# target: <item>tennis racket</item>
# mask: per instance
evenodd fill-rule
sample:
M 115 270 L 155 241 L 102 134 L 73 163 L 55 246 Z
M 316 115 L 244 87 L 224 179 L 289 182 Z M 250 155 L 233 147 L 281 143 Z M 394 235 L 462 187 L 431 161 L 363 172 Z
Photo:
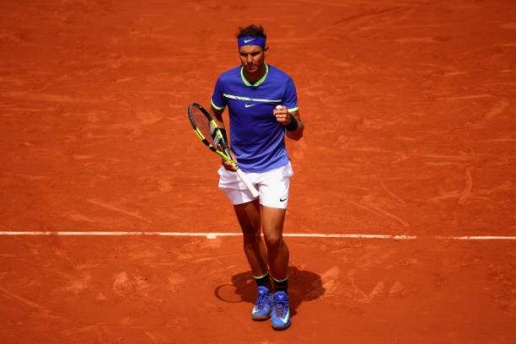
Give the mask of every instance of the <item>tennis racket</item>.
M 219 127 L 217 123 L 204 107 L 197 103 L 192 103 L 188 108 L 188 117 L 197 136 L 210 150 L 216 153 L 233 166 L 235 167 L 237 175 L 251 192 L 254 197 L 258 197 L 259 193 L 246 176 L 239 168 L 235 160 L 231 157 L 229 148 L 226 141 L 225 130 Z

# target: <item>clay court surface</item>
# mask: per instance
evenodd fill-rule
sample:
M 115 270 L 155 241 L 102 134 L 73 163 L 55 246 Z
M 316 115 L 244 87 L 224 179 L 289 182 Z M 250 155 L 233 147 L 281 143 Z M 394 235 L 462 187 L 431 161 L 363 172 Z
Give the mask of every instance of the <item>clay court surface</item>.
M 516 4 L 512 1 L 386 1 L 207 1 L 56 1 L 4 1 L 0 5 L 0 343 L 356 343 L 360 344 L 407 343 L 516 343 L 516 112 Z M 229 203 L 216 188 L 219 159 L 198 142 L 186 118 L 186 108 L 193 100 L 207 105 L 218 74 L 239 64 L 234 36 L 238 27 L 252 23 L 264 24 L 269 36 L 269 62 L 292 75 L 298 90 L 301 115 L 307 127 L 303 141 L 288 143 L 295 171 L 285 231 L 291 254 L 292 327 L 284 332 L 273 332 L 269 322 L 252 322 L 249 315 L 256 292 L 241 246 L 241 237 Z

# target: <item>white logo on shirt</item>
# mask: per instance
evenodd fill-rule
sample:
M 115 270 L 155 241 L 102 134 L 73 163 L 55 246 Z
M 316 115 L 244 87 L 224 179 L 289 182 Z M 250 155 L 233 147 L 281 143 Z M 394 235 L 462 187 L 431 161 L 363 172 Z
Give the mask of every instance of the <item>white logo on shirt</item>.
M 248 108 L 253 106 L 257 104 L 250 104 L 246 103 L 245 106 L 245 108 Z

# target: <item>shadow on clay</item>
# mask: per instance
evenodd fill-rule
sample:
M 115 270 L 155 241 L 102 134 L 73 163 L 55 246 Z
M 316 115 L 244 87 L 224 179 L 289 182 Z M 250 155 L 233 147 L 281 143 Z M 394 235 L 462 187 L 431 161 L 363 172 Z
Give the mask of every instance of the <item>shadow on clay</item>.
M 320 275 L 310 271 L 305 270 L 301 270 L 296 267 L 289 267 L 289 290 L 291 314 L 295 315 L 297 309 L 302 302 L 315 300 L 324 294 L 325 290 Z M 232 276 L 231 283 L 219 285 L 215 289 L 215 295 L 219 300 L 230 303 L 234 303 L 247 302 L 253 305 L 256 299 L 256 285 L 254 280 L 250 271 L 246 271 Z

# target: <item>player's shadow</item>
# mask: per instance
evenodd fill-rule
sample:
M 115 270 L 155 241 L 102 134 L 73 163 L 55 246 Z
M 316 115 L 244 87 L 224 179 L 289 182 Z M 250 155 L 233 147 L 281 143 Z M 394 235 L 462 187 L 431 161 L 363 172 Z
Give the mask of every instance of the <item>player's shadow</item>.
M 301 270 L 296 267 L 289 267 L 289 291 L 291 315 L 295 315 L 297 309 L 302 302 L 315 300 L 325 293 L 325 289 L 322 283 L 321 277 L 317 274 L 313 272 L 305 270 Z M 257 287 L 250 271 L 246 271 L 232 276 L 231 280 L 232 284 L 223 284 L 218 286 L 215 290 L 215 296 L 219 299 L 225 302 L 235 303 L 240 302 L 247 302 L 254 305 L 257 295 Z

